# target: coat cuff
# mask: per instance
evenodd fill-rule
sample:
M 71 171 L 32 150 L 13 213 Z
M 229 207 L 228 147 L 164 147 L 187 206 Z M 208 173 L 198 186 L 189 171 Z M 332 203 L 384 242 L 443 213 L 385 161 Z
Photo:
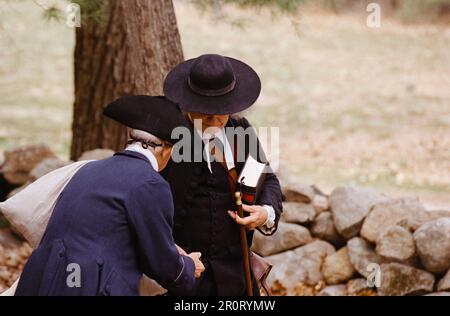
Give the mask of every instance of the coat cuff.
M 192 295 L 193 287 L 195 283 L 195 266 L 194 262 L 190 257 L 182 255 L 181 258 L 182 263 L 182 267 L 180 272 L 170 287 L 169 291 L 175 295 Z
M 269 205 L 263 205 L 264 208 L 267 212 L 267 219 L 265 223 L 259 227 L 258 228 L 265 234 L 270 234 L 276 229 L 275 224 L 275 211 L 273 207 Z

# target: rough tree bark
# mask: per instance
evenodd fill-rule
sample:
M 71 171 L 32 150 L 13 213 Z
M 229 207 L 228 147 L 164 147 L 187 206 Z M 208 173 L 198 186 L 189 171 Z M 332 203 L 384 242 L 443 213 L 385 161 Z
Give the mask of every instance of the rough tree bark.
M 150 94 L 155 95 L 162 94 L 162 85 L 164 77 L 171 68 L 183 60 L 183 54 L 172 0 L 105 0 L 104 21 L 100 23 L 92 21 L 83 21 L 82 26 L 76 30 L 76 45 L 74 53 L 75 63 L 75 97 L 72 128 L 73 135 L 71 150 L 71 159 L 77 159 L 84 151 L 96 148 L 110 148 L 114 150 L 120 150 L 126 141 L 125 128 L 109 119 L 102 116 L 104 106 L 119 96 L 131 94 Z

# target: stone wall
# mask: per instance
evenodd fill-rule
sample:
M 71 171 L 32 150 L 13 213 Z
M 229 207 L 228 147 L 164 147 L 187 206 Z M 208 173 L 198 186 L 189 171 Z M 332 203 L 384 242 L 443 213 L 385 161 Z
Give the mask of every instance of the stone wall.
M 316 188 L 291 180 L 281 179 L 285 201 L 283 203 L 284 209 L 277 232 L 272 236 L 267 237 L 258 232 L 255 233 L 253 250 L 273 263 L 274 267 L 268 279 L 272 295 L 420 295 L 424 294 L 439 295 L 450 295 L 450 210 L 428 212 L 419 201 L 411 198 L 393 199 L 371 188 L 352 186 L 344 186 L 334 189 L 329 196 Z M 369 288 L 367 278 L 375 284 L 377 272 L 381 283 Z

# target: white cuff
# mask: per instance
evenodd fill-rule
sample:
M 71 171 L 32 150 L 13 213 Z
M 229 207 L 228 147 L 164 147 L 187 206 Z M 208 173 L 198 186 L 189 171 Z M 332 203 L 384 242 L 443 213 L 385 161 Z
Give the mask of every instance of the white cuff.
M 267 218 L 266 222 L 259 227 L 264 233 L 268 234 L 272 233 L 275 229 L 275 212 L 272 206 L 268 205 L 263 205 L 264 208 L 267 212 Z

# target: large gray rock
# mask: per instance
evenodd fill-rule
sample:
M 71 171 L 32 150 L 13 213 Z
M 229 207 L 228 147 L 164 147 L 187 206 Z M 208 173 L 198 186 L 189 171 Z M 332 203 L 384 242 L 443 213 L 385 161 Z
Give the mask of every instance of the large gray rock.
M 71 163 L 71 162 L 72 161 L 68 162 L 63 161 L 58 158 L 48 158 L 43 160 L 39 163 L 31 170 L 29 179 L 30 181 L 34 181 L 50 172 L 62 167 Z
M 317 214 L 321 214 L 320 213 L 325 211 L 329 211 L 330 208 L 328 198 L 327 196 L 319 194 L 315 194 L 314 196 L 313 203 L 312 201 L 313 206 L 316 211 Z
M 361 230 L 361 236 L 370 241 L 375 242 L 381 230 L 388 226 L 402 222 L 407 226 L 413 230 L 417 229 L 422 224 L 428 221 L 428 215 L 426 210 L 418 200 L 409 198 L 407 199 L 393 200 L 375 205 L 372 210 L 363 223 Z
M 434 275 L 426 271 L 418 269 L 398 263 L 381 264 L 381 285 L 378 289 L 378 294 L 381 296 L 393 296 L 414 295 L 418 295 L 433 291 L 433 288 L 435 280 Z
M 425 223 L 414 232 L 414 238 L 419 256 L 422 263 L 427 270 L 431 272 L 440 273 L 446 272 L 450 267 L 450 218 L 442 218 Z
M 363 239 L 359 237 L 354 237 L 347 242 L 348 253 L 350 261 L 357 272 L 366 277 L 371 273 L 368 270 L 369 265 L 373 263 L 380 264 L 382 260 L 375 252 L 373 248 L 370 243 Z
M 318 214 L 311 226 L 310 230 L 312 235 L 319 238 L 327 241 L 331 243 L 336 246 L 340 246 L 345 244 L 345 240 L 337 231 L 335 227 L 331 212 L 325 211 Z
M 345 282 L 351 278 L 355 272 L 355 270 L 352 264 L 348 255 L 348 251 L 347 247 L 343 247 L 336 252 L 326 257 L 323 263 L 322 270 L 323 275 L 326 283 L 332 285 L 341 283 Z
M 266 258 L 274 265 L 272 271 L 269 275 L 267 280 L 270 288 L 279 282 L 287 291 L 287 295 L 291 295 L 295 293 L 295 288 L 301 283 L 309 285 L 315 285 L 324 280 L 321 271 L 321 267 L 326 256 L 327 256 L 335 252 L 334 246 L 324 241 L 317 240 L 299 248 L 279 254 L 268 257 Z
M 283 211 L 281 216 L 281 220 L 290 223 L 304 224 L 313 221 L 316 215 L 316 212 L 312 204 L 301 203 L 295 202 L 283 202 Z
M 365 278 L 355 278 L 357 279 L 352 279 L 347 282 L 346 286 L 348 295 L 350 295 L 354 296 L 359 295 L 363 292 L 369 290 L 369 288 L 367 284 L 367 279 Z
M 428 211 L 428 221 L 429 221 L 441 218 L 446 217 L 450 218 L 450 210 L 434 210 L 432 211 Z
M 331 285 L 333 286 L 328 286 L 321 290 L 317 295 L 318 296 L 346 296 L 347 294 L 347 290 L 345 285 Z
M 413 236 L 407 229 L 398 225 L 391 225 L 382 230 L 379 234 L 377 238 L 376 245 L 376 253 L 382 257 L 389 260 L 401 262 L 406 262 L 412 259 L 415 253 L 415 246 Z
M 258 231 L 255 231 L 252 249 L 257 253 L 263 256 L 268 256 L 288 250 L 296 248 L 312 241 L 312 238 L 307 228 L 299 225 L 289 223 L 279 222 L 278 228 L 274 235 L 270 236 L 265 236 Z
M 0 228 L 0 245 L 5 248 L 14 249 L 19 247 L 22 243 L 22 241 L 13 232 L 10 228 Z
M 114 155 L 114 151 L 110 149 L 102 149 L 98 148 L 100 149 L 95 149 L 84 152 L 78 159 L 78 161 L 87 160 L 101 160 L 107 158 L 108 158 Z
M 310 203 L 313 201 L 314 195 L 314 189 L 310 186 L 297 181 L 292 179 L 289 179 L 282 183 L 282 192 L 286 199 L 286 201 L 291 202 Z
M 450 291 L 450 268 L 445 275 L 441 278 L 438 284 L 437 289 L 439 291 Z
M 26 183 L 21 186 L 14 189 L 8 193 L 7 197 L 8 199 L 21 191 L 26 188 L 29 184 L 48 173 L 64 166 L 72 162 L 65 162 L 57 158 L 46 158 L 40 162 L 32 169 L 28 175 L 28 179 Z
M 55 154 L 51 150 L 48 146 L 41 144 L 37 145 L 33 145 L 23 146 L 5 151 L 4 154 L 5 159 L 0 171 L 8 182 L 15 185 L 24 185 L 29 179 L 29 173 L 36 165 L 45 159 L 50 158 L 56 158 Z
M 0 229 L 3 228 L 5 228 L 9 226 L 9 223 L 8 222 L 2 213 L 0 211 Z
M 359 232 L 364 219 L 373 205 L 381 202 L 388 201 L 388 197 L 371 188 L 350 186 L 345 186 L 334 189 L 329 198 L 332 213 L 337 231 L 343 236 L 348 239 L 356 236 Z

